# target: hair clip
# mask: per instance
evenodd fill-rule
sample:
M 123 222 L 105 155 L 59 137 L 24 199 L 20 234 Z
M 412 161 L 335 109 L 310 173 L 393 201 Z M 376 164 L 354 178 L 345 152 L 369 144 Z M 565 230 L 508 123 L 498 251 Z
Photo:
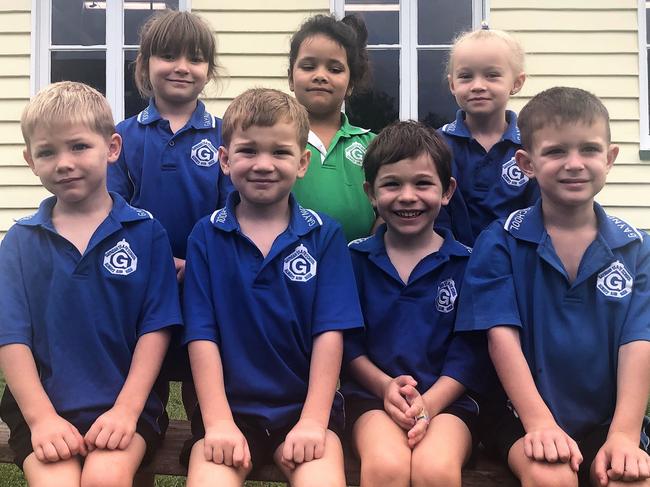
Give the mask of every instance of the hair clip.
M 481 30 L 490 30 L 488 22 L 485 20 L 484 19 L 481 23 Z

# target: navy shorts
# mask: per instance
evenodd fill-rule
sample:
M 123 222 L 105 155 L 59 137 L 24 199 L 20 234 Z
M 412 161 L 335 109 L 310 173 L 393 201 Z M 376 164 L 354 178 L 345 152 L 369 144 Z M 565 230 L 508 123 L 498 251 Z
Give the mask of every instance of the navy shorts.
M 7 386 L 0 402 L 0 416 L 7 425 L 10 431 L 9 445 L 14 453 L 14 463 L 22 469 L 24 461 L 33 451 L 31 439 L 31 432 L 13 396 Z M 168 423 L 168 418 L 165 411 L 159 421 L 161 428 L 161 433 L 156 432 L 152 425 L 140 418 L 136 426 L 136 432 L 145 439 L 146 449 L 141 465 L 148 464 L 159 447 L 164 437 Z M 83 424 L 76 423 L 70 415 L 62 414 L 61 416 L 75 426 L 81 435 L 85 435 L 93 423 Z

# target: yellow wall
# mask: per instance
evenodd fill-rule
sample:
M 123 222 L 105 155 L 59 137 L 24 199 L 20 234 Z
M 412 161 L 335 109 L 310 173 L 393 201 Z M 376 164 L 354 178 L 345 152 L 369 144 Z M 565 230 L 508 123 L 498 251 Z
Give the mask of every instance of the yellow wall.
M 559 85 L 575 86 L 589 90 L 600 96 L 610 112 L 613 141 L 621 146 L 621 151 L 616 164 L 609 177 L 607 186 L 596 198 L 612 213 L 641 228 L 650 229 L 650 164 L 639 162 L 639 102 L 637 21 L 637 0 L 631 0 L 543 0 L 491 0 L 490 23 L 492 27 L 510 31 L 522 42 L 527 53 L 526 70 L 529 77 L 521 94 L 513 100 L 512 107 L 518 111 L 532 95 L 548 87 Z

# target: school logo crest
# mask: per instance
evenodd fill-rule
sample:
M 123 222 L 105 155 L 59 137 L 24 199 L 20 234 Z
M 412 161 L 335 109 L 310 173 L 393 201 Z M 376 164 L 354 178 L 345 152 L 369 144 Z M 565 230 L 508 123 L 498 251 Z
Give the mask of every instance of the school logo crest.
M 521 170 L 517 165 L 514 157 L 507 162 L 502 166 L 502 178 L 507 184 L 511 186 L 520 187 L 526 184 L 530 180 Z
M 104 254 L 103 266 L 112 274 L 117 275 L 127 275 L 136 271 L 137 267 L 137 257 L 130 247 L 130 244 L 124 238 Z
M 454 309 L 454 304 L 458 295 L 453 278 L 450 278 L 443 281 L 439 284 L 436 300 L 436 308 L 439 312 L 448 313 Z
M 283 272 L 290 280 L 297 282 L 304 282 L 308 281 L 316 275 L 317 266 L 317 262 L 310 254 L 305 246 L 301 244 L 292 253 L 284 259 Z
M 358 166 L 362 166 L 363 158 L 366 152 L 366 148 L 360 142 L 356 141 L 348 146 L 345 150 L 345 155 L 348 160 Z
M 599 291 L 606 296 L 617 298 L 623 298 L 631 293 L 633 285 L 633 279 L 625 267 L 624 264 L 619 261 L 615 261 L 606 269 L 598 274 L 596 286 Z
M 208 139 L 203 139 L 192 147 L 191 152 L 191 158 L 197 166 L 208 167 L 212 166 L 218 162 L 218 151 Z

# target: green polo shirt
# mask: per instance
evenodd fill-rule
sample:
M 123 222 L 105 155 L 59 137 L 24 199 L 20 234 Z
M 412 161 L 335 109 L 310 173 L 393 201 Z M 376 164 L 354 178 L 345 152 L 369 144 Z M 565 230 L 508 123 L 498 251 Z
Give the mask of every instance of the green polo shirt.
M 336 219 L 342 226 L 348 241 L 369 235 L 375 220 L 375 213 L 363 189 L 365 179 L 362 167 L 362 162 L 368 145 L 376 135 L 367 130 L 350 125 L 345 114 L 342 114 L 342 124 L 332 140 L 328 150 L 316 135 L 310 131 L 307 147 L 311 152 L 311 161 L 305 177 L 297 181 L 293 189 L 294 195 L 301 206 L 325 213 Z

